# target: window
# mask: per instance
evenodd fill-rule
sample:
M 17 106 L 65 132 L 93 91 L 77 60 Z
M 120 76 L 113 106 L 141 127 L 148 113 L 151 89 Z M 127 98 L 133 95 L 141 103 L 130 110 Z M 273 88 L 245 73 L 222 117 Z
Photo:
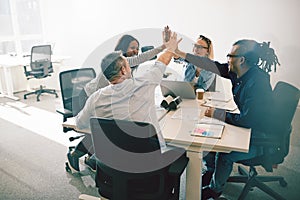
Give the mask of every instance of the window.
M 41 43 L 43 38 L 42 24 L 41 20 L 40 9 L 40 5 L 39 0 L 0 0 L 0 24 L 1 28 L 0 33 L 0 54 L 6 54 L 10 53 L 19 54 L 29 53 L 32 46 Z

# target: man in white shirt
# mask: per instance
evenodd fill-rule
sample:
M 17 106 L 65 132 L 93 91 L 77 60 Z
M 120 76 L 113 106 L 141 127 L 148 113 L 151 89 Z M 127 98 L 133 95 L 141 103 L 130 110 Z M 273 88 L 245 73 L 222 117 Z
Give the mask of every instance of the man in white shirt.
M 102 60 L 101 67 L 104 75 L 111 84 L 106 87 L 102 88 L 92 94 L 87 101 L 84 107 L 76 117 L 76 126 L 80 129 L 85 129 L 90 128 L 90 117 L 101 117 L 145 122 L 153 124 L 156 129 L 161 148 L 164 148 L 166 145 L 161 133 L 156 115 L 155 102 L 155 89 L 160 83 L 166 68 L 173 56 L 173 53 L 181 40 L 177 41 L 177 36 L 174 32 L 169 41 L 165 43 L 167 50 L 161 54 L 153 66 L 145 73 L 138 77 L 132 77 L 131 73 L 131 69 L 127 60 L 122 54 L 122 52 L 114 52 L 109 54 Z M 73 172 L 79 172 L 79 166 L 78 159 L 87 153 L 93 154 L 92 142 L 90 136 L 86 136 L 78 145 L 73 152 L 68 153 L 68 162 Z

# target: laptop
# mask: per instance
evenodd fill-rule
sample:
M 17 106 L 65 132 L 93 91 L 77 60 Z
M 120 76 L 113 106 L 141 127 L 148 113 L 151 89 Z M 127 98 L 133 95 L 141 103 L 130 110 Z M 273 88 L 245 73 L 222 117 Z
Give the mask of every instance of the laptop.
M 193 83 L 182 81 L 176 81 L 166 80 L 162 80 L 160 85 L 162 93 L 163 96 L 165 97 L 169 95 L 170 95 L 175 98 L 175 97 L 179 96 L 183 99 L 195 99 L 196 97 L 196 95 L 194 89 Z

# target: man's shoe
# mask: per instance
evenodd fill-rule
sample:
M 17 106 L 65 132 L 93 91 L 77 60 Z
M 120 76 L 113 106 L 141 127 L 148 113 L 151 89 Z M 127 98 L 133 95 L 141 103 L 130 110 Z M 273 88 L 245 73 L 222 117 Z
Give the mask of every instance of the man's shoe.
M 208 186 L 209 185 L 213 175 L 213 172 L 209 171 L 206 171 L 202 176 L 202 187 Z
M 87 156 L 86 158 L 85 156 L 84 163 L 85 164 L 94 172 L 96 172 L 96 162 L 95 158 L 92 157 L 94 156 Z
M 202 190 L 201 195 L 202 197 L 201 198 L 202 200 L 206 200 L 211 198 L 213 199 L 217 199 L 219 196 L 220 198 L 221 192 L 218 193 L 214 191 L 210 188 L 208 187 L 204 187 Z
M 68 152 L 67 157 L 68 161 L 68 165 L 70 168 L 73 174 L 74 173 L 78 173 L 80 171 L 79 166 L 79 158 L 76 156 L 72 156 L 70 152 Z

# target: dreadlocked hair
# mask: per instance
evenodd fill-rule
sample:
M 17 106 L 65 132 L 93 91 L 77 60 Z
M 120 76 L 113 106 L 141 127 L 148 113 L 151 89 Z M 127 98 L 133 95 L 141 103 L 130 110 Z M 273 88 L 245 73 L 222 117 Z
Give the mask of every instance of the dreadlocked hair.
M 272 66 L 274 66 L 274 72 L 276 72 L 276 68 L 277 64 L 280 65 L 277 55 L 275 53 L 274 49 L 269 47 L 270 46 L 270 42 L 266 43 L 267 42 L 262 42 L 264 43 L 260 43 L 260 50 L 261 60 L 259 64 L 257 65 L 260 66 L 264 71 L 269 72 L 273 71 L 272 70 Z
M 267 42 L 259 43 L 253 40 L 240 40 L 236 42 L 235 41 L 234 45 L 239 45 L 239 47 L 238 51 L 241 56 L 242 54 L 244 58 L 245 56 L 245 62 L 250 66 L 257 66 L 261 68 L 264 71 L 268 73 L 272 71 L 272 66 L 274 66 L 274 72 L 276 72 L 277 63 L 279 66 L 280 64 L 273 48 L 270 48 L 270 42 Z

